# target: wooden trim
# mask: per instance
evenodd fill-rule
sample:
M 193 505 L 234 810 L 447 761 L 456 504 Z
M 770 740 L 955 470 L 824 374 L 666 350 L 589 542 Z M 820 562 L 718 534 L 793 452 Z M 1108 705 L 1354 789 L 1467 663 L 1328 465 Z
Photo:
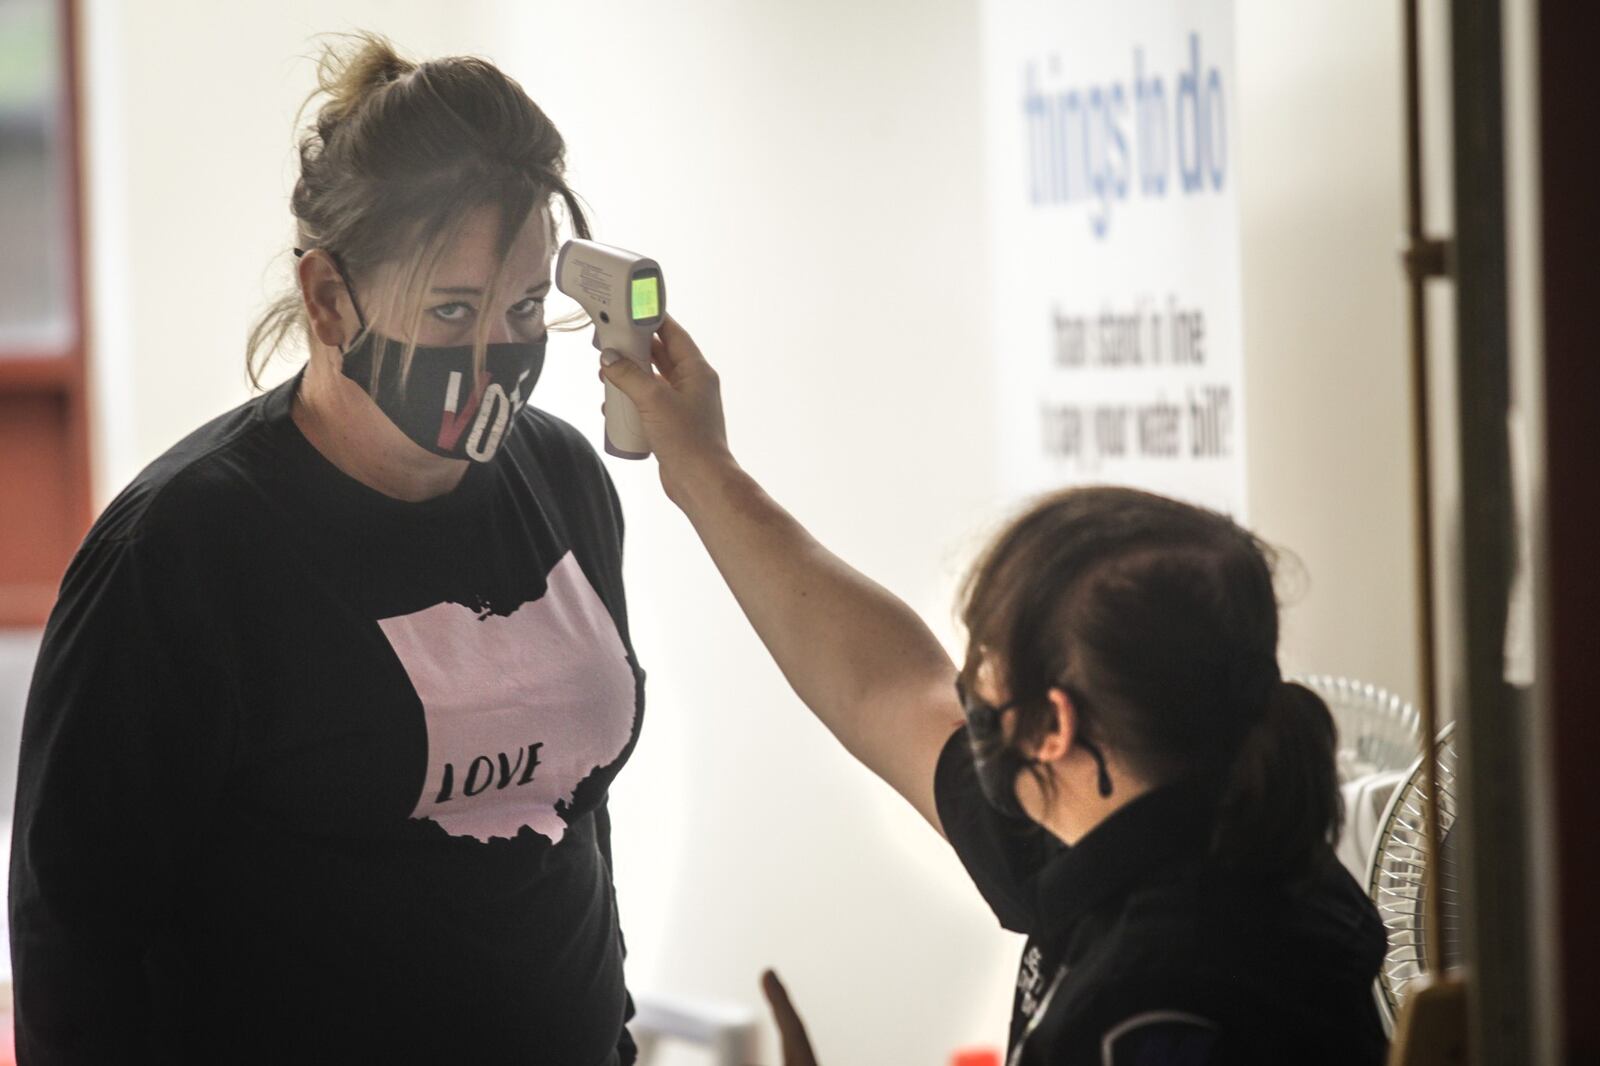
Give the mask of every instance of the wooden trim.
M 9 584 L 0 586 L 0 629 L 34 629 L 42 627 L 56 601 L 58 590 L 55 585 L 33 584 Z
M 1530 720 L 1527 700 L 1506 679 L 1507 605 L 1513 580 L 1515 508 L 1507 421 L 1511 398 L 1502 10 L 1501 0 L 1479 0 L 1450 8 L 1452 146 L 1454 195 L 1455 447 L 1459 462 L 1459 509 L 1453 525 L 1452 582 L 1459 591 L 1448 619 L 1458 651 L 1451 673 L 1456 712 L 1459 890 L 1463 963 L 1470 976 L 1463 1036 L 1476 1063 L 1535 1063 L 1534 1016 L 1545 1007 L 1535 1000 L 1531 980 L 1538 948 L 1528 936 L 1507 936 L 1505 930 L 1527 926 L 1533 893 L 1529 877 L 1529 786 L 1524 759 Z
M 85 266 L 88 248 L 83 197 L 84 126 L 82 120 L 78 31 L 80 24 L 78 0 L 57 0 L 59 58 L 62 89 L 56 120 L 65 128 L 60 147 L 64 154 L 66 238 L 69 250 L 69 294 L 73 339 L 61 351 L 0 351 L 0 397 L 27 403 L 48 399 L 60 404 L 60 418 L 48 439 L 38 444 L 67 489 L 68 511 L 54 530 L 25 543 L 47 546 L 45 557 L 65 565 L 93 519 L 88 372 L 88 289 Z M 47 574 L 57 563 L 39 566 L 37 552 L 27 552 L 23 563 L 15 557 L 0 576 L 0 628 L 42 627 L 53 605 L 60 573 Z M 0 486 L 0 507 L 26 507 L 28 501 L 8 498 Z M 26 451 L 13 462 L 28 462 Z
M 1538 39 L 1541 276 L 1544 343 L 1549 649 L 1549 691 L 1556 802 L 1557 859 L 1560 894 L 1561 977 L 1565 1010 L 1565 1062 L 1600 1062 L 1600 926 L 1595 894 L 1600 858 L 1595 846 L 1595 827 L 1600 824 L 1600 791 L 1595 786 L 1595 766 L 1600 763 L 1600 676 L 1595 664 L 1596 630 L 1600 623 L 1600 569 L 1595 560 L 1594 529 L 1600 510 L 1600 439 L 1594 407 L 1600 392 L 1600 320 L 1594 300 L 1594 250 L 1600 235 L 1600 207 L 1595 198 L 1595 175 L 1600 164 L 1600 127 L 1594 119 L 1593 6 L 1579 2 L 1539 4 Z
M 76 332 L 75 361 L 78 376 L 68 404 L 69 467 L 79 490 L 77 504 L 77 534 L 74 547 L 94 520 L 90 439 L 90 401 L 88 383 L 89 353 L 89 293 L 87 264 L 89 244 L 85 218 L 83 167 L 86 134 L 83 121 L 79 53 L 79 0 L 61 0 L 64 85 L 71 131 L 68 143 L 71 155 L 68 177 L 69 228 L 74 259 L 71 271 Z
M 40 391 L 53 392 L 81 388 L 85 383 L 81 354 L 75 351 L 64 354 L 41 355 L 32 353 L 22 354 L 0 351 L 0 391 L 7 392 Z

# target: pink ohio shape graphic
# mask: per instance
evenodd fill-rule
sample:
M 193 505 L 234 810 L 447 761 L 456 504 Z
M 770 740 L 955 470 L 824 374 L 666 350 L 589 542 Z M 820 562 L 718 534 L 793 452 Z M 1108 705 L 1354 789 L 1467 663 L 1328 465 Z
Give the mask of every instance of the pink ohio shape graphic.
M 428 733 L 428 770 L 412 818 L 434 820 L 453 836 L 471 837 L 485 843 L 495 837 L 514 838 L 524 825 L 558 844 L 567 830 L 556 804 L 571 804 L 576 787 L 595 770 L 615 762 L 631 739 L 636 708 L 636 681 L 614 621 L 569 551 L 550 572 L 546 594 L 505 616 L 479 615 L 463 605 L 444 603 L 378 623 L 406 671 L 423 705 Z

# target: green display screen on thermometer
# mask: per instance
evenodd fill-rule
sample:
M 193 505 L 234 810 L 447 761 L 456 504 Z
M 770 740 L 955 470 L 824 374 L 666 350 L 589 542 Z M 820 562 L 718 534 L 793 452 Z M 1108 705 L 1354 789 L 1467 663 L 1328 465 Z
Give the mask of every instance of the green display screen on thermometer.
M 631 316 L 634 321 L 641 321 L 660 316 L 660 307 L 659 278 L 654 276 L 633 277 L 631 284 Z

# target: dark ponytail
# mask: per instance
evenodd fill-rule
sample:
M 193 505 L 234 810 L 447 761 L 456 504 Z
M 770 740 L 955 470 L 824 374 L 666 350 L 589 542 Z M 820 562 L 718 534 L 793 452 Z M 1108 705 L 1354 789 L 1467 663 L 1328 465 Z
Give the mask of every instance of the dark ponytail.
M 1246 731 L 1221 783 L 1213 847 L 1218 857 L 1232 865 L 1292 874 L 1309 870 L 1324 852 L 1323 842 L 1337 839 L 1344 813 L 1335 770 L 1336 730 L 1329 708 L 1317 693 L 1295 682 L 1279 681 L 1271 690 L 1261 717 Z
M 1184 782 L 1215 802 L 1213 844 L 1217 860 L 1258 870 L 1273 879 L 1291 879 L 1329 856 L 1343 817 L 1335 767 L 1335 729 L 1327 706 L 1309 689 L 1282 680 L 1277 662 L 1278 608 L 1273 582 L 1274 552 L 1225 515 L 1125 487 L 1071 489 L 1043 500 L 1001 534 L 973 570 L 965 586 L 962 616 L 970 639 L 964 674 L 971 685 L 984 664 L 996 669 L 1018 711 L 1013 744 L 1039 743 L 1055 722 L 1049 689 L 1068 683 L 1081 695 L 1078 729 L 1083 739 L 1112 750 L 1144 780 L 1156 784 Z

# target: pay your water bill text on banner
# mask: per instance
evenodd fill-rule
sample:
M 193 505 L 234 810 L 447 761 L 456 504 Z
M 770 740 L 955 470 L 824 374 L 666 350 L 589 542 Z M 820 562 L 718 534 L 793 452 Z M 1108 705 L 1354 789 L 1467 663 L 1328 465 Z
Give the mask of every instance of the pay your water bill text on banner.
M 998 360 L 1002 478 L 1007 494 L 1022 497 L 1074 484 L 1126 483 L 1243 516 L 1245 501 L 1239 243 L 1237 120 L 1232 0 L 985 0 L 985 115 L 991 291 L 991 338 Z

